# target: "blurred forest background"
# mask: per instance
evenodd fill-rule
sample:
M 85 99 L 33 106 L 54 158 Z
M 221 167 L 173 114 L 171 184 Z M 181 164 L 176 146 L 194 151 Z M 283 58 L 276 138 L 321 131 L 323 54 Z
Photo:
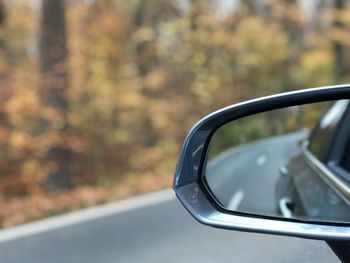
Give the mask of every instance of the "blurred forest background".
M 200 118 L 214 110 L 243 100 L 284 91 L 346 82 L 350 66 L 350 11 L 348 1 L 342 0 L 230 0 L 127 0 L 0 0 L 0 227 L 7 227 L 39 218 L 170 186 L 180 146 L 190 127 Z

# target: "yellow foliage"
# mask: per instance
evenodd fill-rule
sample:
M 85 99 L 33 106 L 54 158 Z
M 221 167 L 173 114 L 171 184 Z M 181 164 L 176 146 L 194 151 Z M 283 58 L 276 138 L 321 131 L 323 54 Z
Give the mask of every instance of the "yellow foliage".
M 146 26 L 139 29 L 134 33 L 133 37 L 136 42 L 146 42 L 154 40 L 156 37 L 156 35 L 154 29 L 151 27 Z
M 333 77 L 332 72 L 333 55 L 330 50 L 320 49 L 316 49 L 308 52 L 302 57 L 300 62 L 300 66 L 296 72 L 296 77 L 300 79 L 307 79 L 312 86 L 317 86 L 326 85 L 331 82 Z
M 334 28 L 329 32 L 329 38 L 345 46 L 350 47 L 350 42 L 349 44 L 350 38 L 350 29 L 344 28 L 346 29 Z
M 12 132 L 9 138 L 9 142 L 13 150 L 20 152 L 29 146 L 31 140 L 30 136 L 26 133 L 18 130 L 19 131 L 16 131 Z
M 285 61 L 289 53 L 287 36 L 274 24 L 269 24 L 255 17 L 249 17 L 241 22 L 235 35 L 235 41 L 232 46 L 237 53 L 239 63 L 244 67 L 251 67 L 268 68 L 272 65 Z M 262 37 L 261 32 L 265 32 Z
M 177 1 L 96 1 L 72 1 L 66 6 L 69 82 L 66 96 L 67 110 L 44 106 L 41 100 L 38 43 L 39 29 L 39 10 L 27 1 L 17 1 L 7 7 L 5 24 L 0 25 L 0 149 L 3 157 L 0 167 L 0 200 L 10 200 L 0 204 L 0 219 L 3 225 L 8 226 L 45 215 L 60 212 L 170 185 L 180 145 L 189 129 L 200 117 L 216 109 L 243 100 L 291 89 L 330 84 L 335 80 L 333 42 L 341 43 L 346 50 L 350 42 L 348 10 L 332 13 L 330 22 L 339 21 L 344 24 L 341 29 L 320 23 L 320 29 L 309 21 L 299 7 L 281 0 L 269 1 L 270 15 L 236 9 L 219 18 L 214 3 L 210 7 L 203 1 L 190 1 L 187 8 L 180 7 Z M 46 161 L 45 156 L 56 146 L 73 152 L 66 165 L 71 173 L 72 189 L 64 193 L 50 196 L 45 187 L 48 173 L 57 169 L 57 163 Z M 295 33 L 304 32 L 299 42 L 295 39 Z
M 37 116 L 38 113 L 40 109 L 40 104 L 38 100 L 37 93 L 29 88 L 22 88 L 13 93 L 11 97 L 6 101 L 4 105 L 4 109 L 7 113 L 10 116 L 14 115 L 18 117 L 19 118 L 25 118 L 31 116 Z
M 168 72 L 162 69 L 157 70 L 153 71 L 147 75 L 144 81 L 144 84 L 148 90 L 157 91 L 161 89 L 166 85 L 168 78 Z

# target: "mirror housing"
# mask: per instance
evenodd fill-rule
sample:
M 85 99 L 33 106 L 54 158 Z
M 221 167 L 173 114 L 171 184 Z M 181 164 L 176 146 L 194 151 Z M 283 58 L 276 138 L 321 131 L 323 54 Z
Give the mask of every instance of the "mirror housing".
M 277 109 L 305 104 L 335 100 L 350 99 L 350 85 L 339 85 L 288 92 L 261 98 L 237 104 L 224 108 L 206 116 L 195 125 L 188 134 L 182 147 L 178 163 L 176 169 L 173 187 L 178 198 L 191 215 L 200 222 L 207 225 L 219 228 L 252 232 L 268 233 L 272 234 L 293 236 L 316 239 L 329 240 L 350 240 L 350 224 L 342 223 L 336 223 L 304 221 L 296 219 L 280 218 L 272 217 L 261 215 L 254 215 L 225 210 L 216 202 L 211 193 L 203 183 L 203 173 L 206 155 L 211 138 L 217 129 L 228 122 L 259 113 Z

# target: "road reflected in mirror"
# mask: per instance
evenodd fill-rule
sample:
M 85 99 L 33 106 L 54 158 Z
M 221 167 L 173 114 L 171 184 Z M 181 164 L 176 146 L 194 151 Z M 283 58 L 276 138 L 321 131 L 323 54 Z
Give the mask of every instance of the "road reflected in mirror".
M 350 222 L 350 113 L 348 100 L 340 100 L 331 102 L 317 103 L 281 109 L 257 114 L 228 123 L 219 128 L 212 137 L 208 150 L 206 167 L 204 173 L 204 181 L 218 203 L 227 210 L 252 214 L 315 221 L 344 222 Z

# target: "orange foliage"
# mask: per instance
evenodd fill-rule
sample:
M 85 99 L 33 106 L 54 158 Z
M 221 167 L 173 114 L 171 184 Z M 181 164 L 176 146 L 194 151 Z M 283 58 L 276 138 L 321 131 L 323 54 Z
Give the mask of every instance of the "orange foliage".
M 220 17 L 211 4 L 206 5 L 204 1 L 192 1 L 188 7 L 183 7 L 176 1 L 67 1 L 66 17 L 69 57 L 69 87 L 65 95 L 68 105 L 67 111 L 42 105 L 39 93 L 39 56 L 38 52 L 39 8 L 28 1 L 15 1 L 7 6 L 5 23 L 0 25 L 0 220 L 3 228 L 30 220 L 148 191 L 170 186 L 177 156 L 182 140 L 195 121 L 215 109 L 238 101 L 286 90 L 330 83 L 334 80 L 332 43 L 336 41 L 347 46 L 350 24 L 344 12 L 334 13 L 344 24 L 343 29 L 326 28 L 310 30 L 313 23 L 298 6 L 279 0 L 270 2 L 268 18 L 265 13 L 246 13 L 237 8 Z M 44 159 L 48 152 L 56 146 L 72 152 L 68 167 L 71 178 L 71 188 L 61 192 L 49 192 L 47 185 L 47 174 L 57 168 L 54 162 Z M 293 42 L 293 28 L 313 31 L 308 35 L 303 36 L 300 48 Z M 45 123 L 49 128 L 43 130 L 38 123 Z

